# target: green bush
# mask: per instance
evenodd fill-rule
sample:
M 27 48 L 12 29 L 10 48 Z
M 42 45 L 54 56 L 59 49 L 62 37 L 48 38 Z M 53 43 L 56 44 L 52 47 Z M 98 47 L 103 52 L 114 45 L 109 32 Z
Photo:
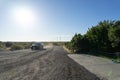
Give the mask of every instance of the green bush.
M 5 47 L 4 43 L 0 42 L 0 49 L 4 49 Z
M 75 34 L 71 41 L 72 42 L 65 43 L 66 47 L 71 50 L 71 51 L 76 53 L 81 52 L 88 52 L 89 50 L 89 40 L 86 38 L 87 37 L 80 34 Z
M 72 51 L 76 53 L 83 52 L 89 52 L 91 51 L 95 53 L 95 55 L 101 55 L 110 57 L 114 57 L 116 55 L 112 54 L 107 54 L 110 53 L 120 52 L 120 23 L 119 19 L 118 21 L 114 21 L 104 20 L 106 21 L 99 22 L 97 25 L 93 26 L 89 29 L 88 30 L 86 33 L 86 34 L 83 35 L 79 34 L 75 34 L 70 42 L 66 43 L 65 44 L 66 47 Z
M 31 48 L 30 47 L 32 43 L 26 42 L 22 42 L 24 43 L 20 43 L 24 48 L 25 49 Z
M 14 44 L 13 46 L 12 44 L 11 50 L 19 50 L 24 49 L 24 46 L 16 44 Z

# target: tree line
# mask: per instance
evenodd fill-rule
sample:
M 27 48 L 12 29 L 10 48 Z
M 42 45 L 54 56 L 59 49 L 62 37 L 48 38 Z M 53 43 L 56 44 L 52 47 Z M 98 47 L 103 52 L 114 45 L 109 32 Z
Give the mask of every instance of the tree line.
M 115 21 L 104 20 L 104 21 L 99 22 L 97 25 L 93 26 L 87 30 L 89 31 L 86 32 L 86 34 L 82 35 L 79 33 L 80 34 L 75 34 L 70 42 L 65 43 L 65 46 L 73 52 L 85 52 L 96 51 L 111 52 L 120 52 L 120 22 L 119 20 Z

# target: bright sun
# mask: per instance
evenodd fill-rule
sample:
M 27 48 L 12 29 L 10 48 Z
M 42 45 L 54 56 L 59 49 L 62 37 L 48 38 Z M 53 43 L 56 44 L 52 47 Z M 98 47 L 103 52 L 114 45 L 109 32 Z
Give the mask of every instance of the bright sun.
M 28 27 L 35 23 L 36 18 L 35 15 L 34 11 L 32 11 L 32 9 L 25 7 L 17 7 L 19 8 L 14 8 L 12 12 L 13 12 L 13 18 L 15 22 L 23 27 Z

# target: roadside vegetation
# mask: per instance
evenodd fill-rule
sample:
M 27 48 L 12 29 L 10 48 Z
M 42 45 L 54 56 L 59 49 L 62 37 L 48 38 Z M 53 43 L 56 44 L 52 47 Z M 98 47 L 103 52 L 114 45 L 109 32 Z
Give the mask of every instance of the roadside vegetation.
M 0 42 L 0 50 L 15 50 L 28 49 L 31 47 L 32 43 L 35 43 L 33 42 Z M 43 42 L 44 46 L 51 44 L 51 45 L 60 46 L 64 45 L 65 42 Z
M 29 42 L 21 42 L 17 43 L 18 42 L 14 43 L 11 47 L 11 50 L 16 50 L 25 49 L 29 49 L 31 45 L 31 43 Z
M 4 43 L 0 42 L 0 50 L 3 50 L 5 47 Z
M 79 34 L 75 34 L 70 42 L 65 43 L 65 46 L 74 53 L 86 53 L 86 54 L 88 53 L 94 55 L 98 55 L 99 57 L 99 55 L 111 58 L 116 58 L 116 54 L 114 53 L 119 52 L 120 52 L 120 23 L 119 19 L 118 21 L 113 21 L 106 20 L 99 22 L 97 25 L 93 26 L 87 30 L 89 31 L 85 32 L 87 33 L 83 35 Z
M 0 42 L 0 50 L 17 50 L 26 49 L 30 48 L 30 47 L 32 43 L 33 42 Z

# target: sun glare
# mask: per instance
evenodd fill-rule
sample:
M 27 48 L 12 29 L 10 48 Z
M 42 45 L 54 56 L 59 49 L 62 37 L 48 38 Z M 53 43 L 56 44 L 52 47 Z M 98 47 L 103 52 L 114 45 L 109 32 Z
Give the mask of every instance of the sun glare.
M 25 7 L 17 7 L 15 8 L 14 8 L 12 12 L 13 14 L 12 13 L 13 17 L 15 23 L 16 21 L 16 24 L 21 25 L 21 27 L 28 27 L 35 23 L 36 17 L 34 11 L 32 9 Z

